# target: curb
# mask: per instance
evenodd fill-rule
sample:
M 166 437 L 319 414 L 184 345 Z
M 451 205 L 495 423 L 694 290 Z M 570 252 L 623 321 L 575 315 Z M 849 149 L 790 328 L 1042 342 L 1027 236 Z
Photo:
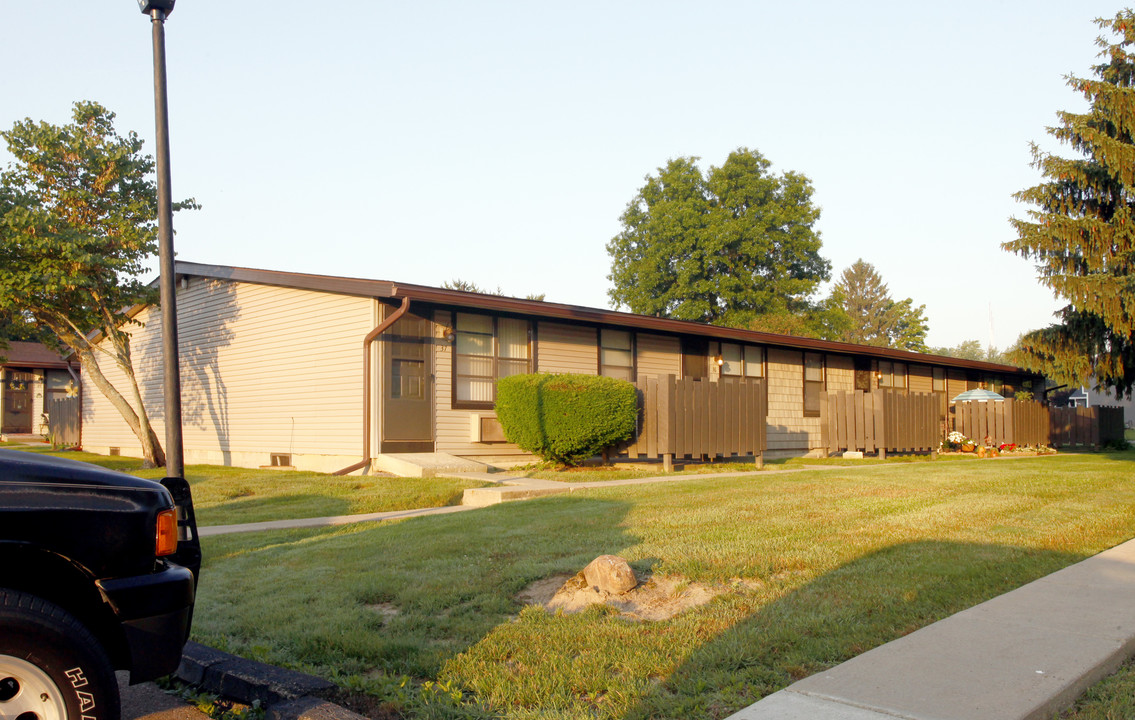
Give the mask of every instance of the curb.
M 325 699 L 338 689 L 334 683 L 314 676 L 246 659 L 190 641 L 184 647 L 181 662 L 175 674 L 182 681 L 246 704 L 258 701 L 265 709 L 268 720 L 369 720 L 362 716 Z

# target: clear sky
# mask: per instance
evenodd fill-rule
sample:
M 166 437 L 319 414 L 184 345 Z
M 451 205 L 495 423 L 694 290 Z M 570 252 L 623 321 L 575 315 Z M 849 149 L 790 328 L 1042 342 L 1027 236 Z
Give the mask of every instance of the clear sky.
M 1086 77 L 1097 58 L 1095 17 L 1112 16 L 1123 6 L 1092 0 L 908 2 L 474 2 L 234 3 L 228 0 L 180 0 L 166 24 L 174 197 L 196 197 L 204 209 L 175 215 L 178 258 L 198 262 L 364 277 L 432 285 L 459 278 L 517 296 L 542 292 L 552 301 L 607 308 L 609 261 L 605 245 L 620 230 L 619 217 L 646 177 L 673 156 L 696 156 L 715 166 L 740 145 L 761 150 L 777 172 L 794 169 L 813 180 L 824 254 L 833 264 L 833 278 L 860 256 L 879 270 L 895 298 L 926 305 L 932 346 L 952 346 L 970 338 L 1005 348 L 1023 332 L 1046 325 L 1059 304 L 1036 280 L 1032 264 L 999 249 L 1013 234 L 1008 218 L 1026 211 L 1010 195 L 1040 180 L 1030 165 L 1030 141 L 1068 155 L 1044 133 L 1060 110 L 1082 111 L 1086 104 L 1064 84 L 1067 73 Z M 65 124 L 74 100 L 96 100 L 118 113 L 119 131 L 136 130 L 153 153 L 152 57 L 149 24 L 133 0 L 0 0 L 0 128 L 26 117 Z

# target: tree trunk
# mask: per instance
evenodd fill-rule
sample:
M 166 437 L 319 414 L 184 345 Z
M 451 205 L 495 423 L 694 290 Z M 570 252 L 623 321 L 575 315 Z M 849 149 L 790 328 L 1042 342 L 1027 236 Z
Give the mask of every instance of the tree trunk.
M 165 456 L 162 447 L 147 418 L 143 422 L 130 404 L 103 374 L 97 363 L 93 348 L 76 349 L 85 376 L 95 385 L 117 410 L 142 444 L 145 467 L 165 467 Z M 146 417 L 132 369 L 126 373 L 132 384 L 136 400 L 142 410 L 142 417 Z
M 167 464 L 164 452 L 149 420 L 133 368 L 130 350 L 130 337 L 116 327 L 103 330 L 114 350 L 116 363 L 126 377 L 130 394 L 133 400 L 133 406 L 140 409 L 138 438 L 143 442 L 144 464 L 151 463 L 153 467 L 163 467 Z

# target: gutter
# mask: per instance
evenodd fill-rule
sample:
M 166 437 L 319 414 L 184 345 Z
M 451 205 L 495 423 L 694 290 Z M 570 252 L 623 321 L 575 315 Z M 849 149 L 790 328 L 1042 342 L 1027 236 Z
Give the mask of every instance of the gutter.
M 377 338 L 388 329 L 409 310 L 412 301 L 408 296 L 404 296 L 400 306 L 364 337 L 363 344 L 364 359 L 363 366 L 363 397 L 364 401 L 363 418 L 363 446 L 362 455 L 363 459 L 359 462 L 331 473 L 337 476 L 346 475 L 369 465 L 372 459 L 370 446 L 371 424 L 371 358 L 370 347 Z

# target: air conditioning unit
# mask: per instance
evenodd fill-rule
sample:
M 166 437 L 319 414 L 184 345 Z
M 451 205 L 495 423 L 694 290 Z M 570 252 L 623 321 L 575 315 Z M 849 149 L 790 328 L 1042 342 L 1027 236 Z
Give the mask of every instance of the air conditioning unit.
M 479 443 L 502 443 L 507 442 L 499 421 L 494 414 L 484 413 L 475 413 L 470 416 L 471 441 Z

